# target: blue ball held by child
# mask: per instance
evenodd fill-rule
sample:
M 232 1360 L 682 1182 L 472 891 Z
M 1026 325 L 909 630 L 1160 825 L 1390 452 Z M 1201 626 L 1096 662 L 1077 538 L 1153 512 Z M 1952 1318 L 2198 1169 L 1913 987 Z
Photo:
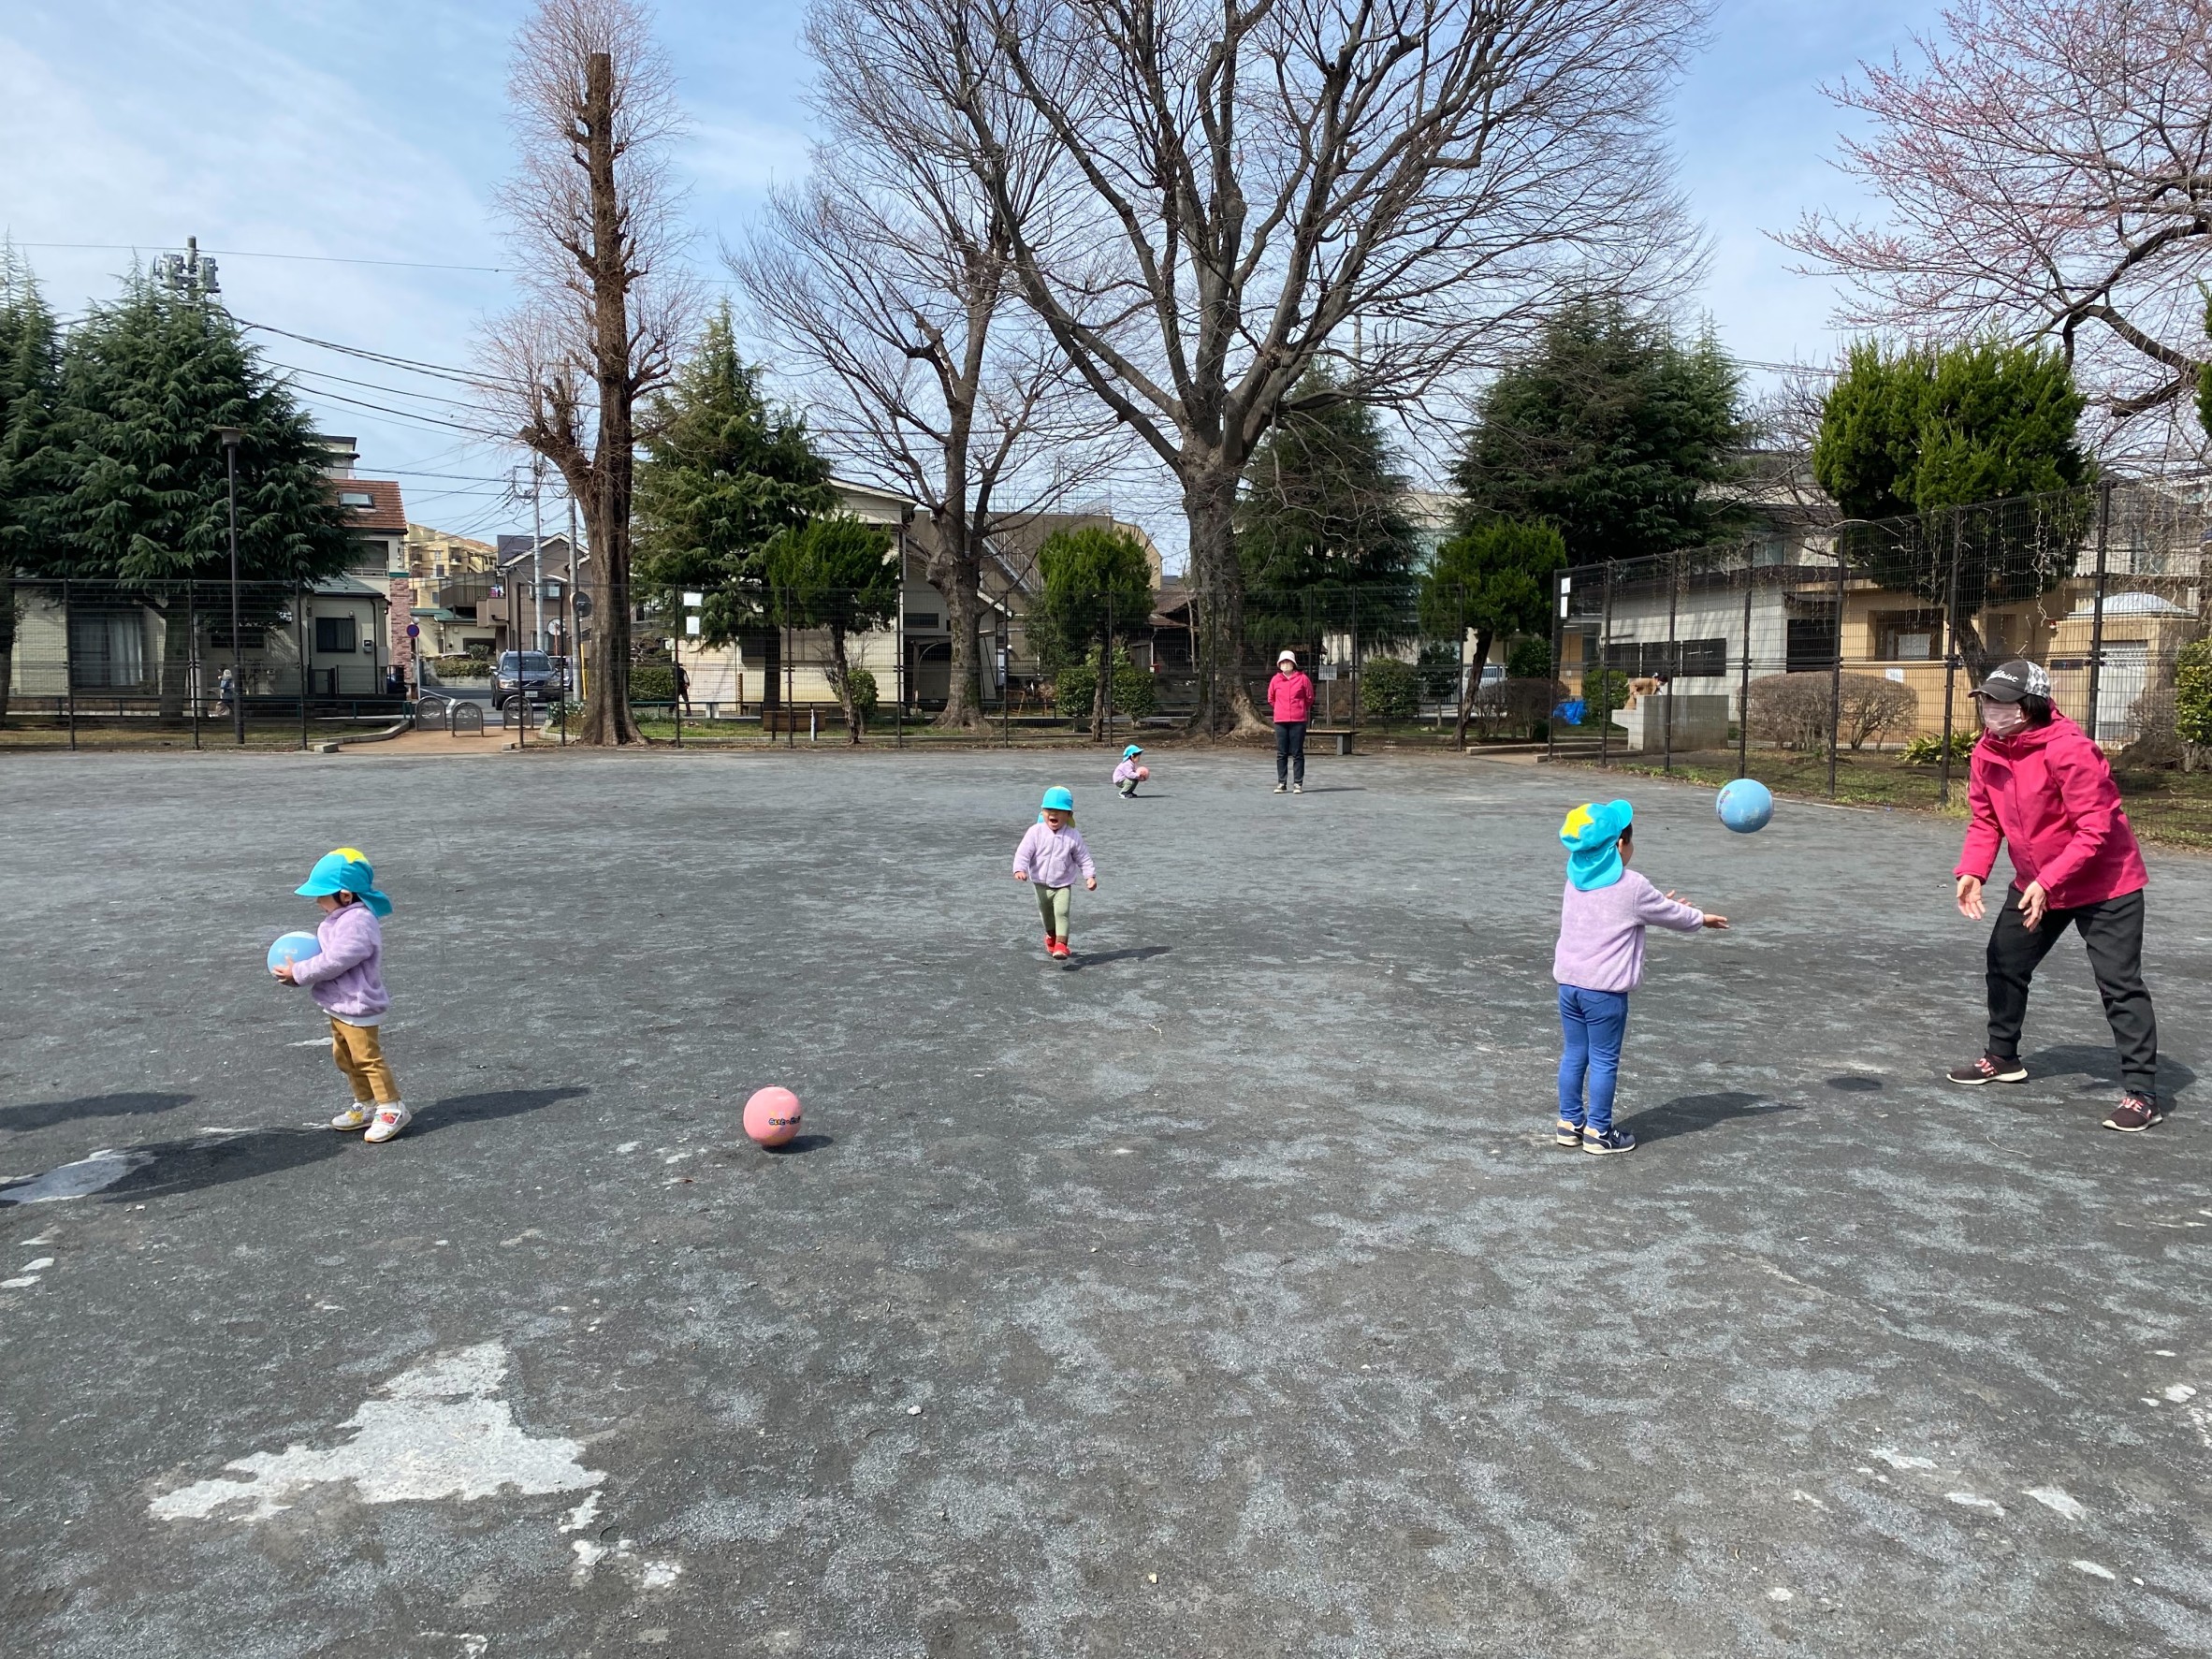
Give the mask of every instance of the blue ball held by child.
M 1739 834 L 1753 834 L 1767 826 L 1773 814 L 1773 797 L 1767 787 L 1751 779 L 1739 779 L 1725 785 L 1719 793 L 1716 802 L 1717 815 L 1727 829 Z
M 268 970 L 273 974 L 281 966 L 307 960 L 318 954 L 321 948 L 316 935 L 301 932 L 283 934 L 269 948 L 267 959 Z

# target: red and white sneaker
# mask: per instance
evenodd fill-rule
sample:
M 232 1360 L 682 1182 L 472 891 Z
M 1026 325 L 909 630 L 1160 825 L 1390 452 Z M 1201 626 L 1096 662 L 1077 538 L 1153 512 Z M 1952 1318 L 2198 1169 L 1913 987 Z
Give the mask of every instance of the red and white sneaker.
M 1946 1074 L 1947 1080 L 1955 1084 L 1972 1086 L 1995 1083 L 2015 1084 L 2026 1081 L 2030 1073 L 2017 1058 L 2004 1058 L 1986 1054 L 1976 1060 L 1952 1069 Z
M 397 1136 L 412 1121 L 412 1113 L 402 1103 L 396 1102 L 377 1107 L 373 1121 L 367 1129 L 364 1139 L 368 1143 L 381 1143 Z
M 1063 939 L 1055 939 L 1050 941 L 1048 947 L 1051 955 L 1056 959 L 1066 959 L 1071 954 L 1069 943 Z

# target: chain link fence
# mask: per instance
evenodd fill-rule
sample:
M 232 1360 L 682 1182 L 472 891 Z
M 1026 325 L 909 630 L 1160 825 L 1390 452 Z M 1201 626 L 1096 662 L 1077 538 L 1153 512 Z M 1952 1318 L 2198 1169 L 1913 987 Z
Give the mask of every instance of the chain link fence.
M 2177 652 L 2212 627 L 2212 590 L 2205 582 L 2205 507 L 2199 488 L 2113 484 L 1880 521 L 1846 520 L 1794 536 L 1768 535 L 1654 558 L 1608 561 L 1565 572 L 1557 584 L 1552 651 L 1566 694 L 1547 734 L 1552 758 L 1659 765 L 1732 759 L 1735 775 L 1808 768 L 1834 797 L 1841 772 L 1877 761 L 1918 767 L 1945 804 L 1961 779 L 1978 722 L 1969 693 L 2001 661 L 2027 657 L 2049 669 L 2056 705 L 2106 748 L 2155 761 L 2173 743 Z

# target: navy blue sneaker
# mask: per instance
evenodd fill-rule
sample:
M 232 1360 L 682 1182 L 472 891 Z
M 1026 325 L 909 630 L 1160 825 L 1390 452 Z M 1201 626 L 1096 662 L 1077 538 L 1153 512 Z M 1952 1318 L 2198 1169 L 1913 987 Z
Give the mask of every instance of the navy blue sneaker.
M 1582 1127 L 1562 1119 L 1555 1126 L 1555 1144 L 1562 1147 L 1572 1148 L 1581 1145 Z
M 1586 1153 L 1596 1155 L 1629 1152 L 1637 1144 L 1633 1135 L 1616 1128 L 1598 1133 L 1585 1129 L 1581 1138 L 1581 1148 Z

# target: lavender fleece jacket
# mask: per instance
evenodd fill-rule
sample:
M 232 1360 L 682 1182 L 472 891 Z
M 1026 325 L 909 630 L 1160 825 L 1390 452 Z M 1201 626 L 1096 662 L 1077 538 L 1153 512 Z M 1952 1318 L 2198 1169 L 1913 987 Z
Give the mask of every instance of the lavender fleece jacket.
M 1095 866 L 1080 833 L 1071 825 L 1056 833 L 1041 822 L 1032 824 L 1017 849 L 1012 866 L 1014 872 L 1026 874 L 1032 881 L 1049 887 L 1071 886 L 1079 874 L 1085 880 L 1096 879 Z
M 391 1005 L 381 977 L 381 924 L 366 903 L 352 903 L 327 915 L 317 927 L 319 953 L 293 965 L 294 982 L 309 987 L 314 1001 L 330 1016 L 351 1026 L 372 1026 L 382 1023 Z
M 1639 986 L 1643 974 L 1645 927 L 1651 924 L 1690 933 L 1704 926 L 1704 912 L 1668 898 L 1631 867 L 1612 885 L 1582 892 L 1568 883 L 1564 888 L 1560 936 L 1555 952 L 1554 977 L 1559 983 L 1587 990 L 1626 993 Z

